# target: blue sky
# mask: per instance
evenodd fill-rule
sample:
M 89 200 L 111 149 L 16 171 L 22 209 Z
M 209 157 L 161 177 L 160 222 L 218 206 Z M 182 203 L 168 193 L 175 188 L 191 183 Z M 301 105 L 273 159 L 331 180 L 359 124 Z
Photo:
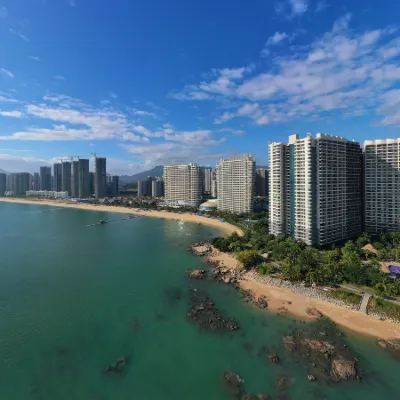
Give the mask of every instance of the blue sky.
M 109 173 L 130 174 L 172 161 L 193 161 L 212 166 L 220 158 L 237 153 L 254 153 L 259 165 L 266 165 L 268 141 L 285 141 L 292 133 L 324 132 L 360 141 L 373 138 L 399 138 L 400 112 L 400 2 L 389 0 L 254 0 L 248 1 L 158 0 L 0 0 L 0 168 L 10 171 L 36 171 L 38 167 L 57 158 L 71 156 L 90 157 L 93 151 L 108 158 Z

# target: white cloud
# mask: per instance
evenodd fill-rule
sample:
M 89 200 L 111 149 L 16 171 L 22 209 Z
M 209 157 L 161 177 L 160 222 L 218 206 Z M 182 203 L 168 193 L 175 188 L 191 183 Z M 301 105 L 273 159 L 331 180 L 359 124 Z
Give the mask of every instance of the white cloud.
M 54 79 L 62 81 L 65 81 L 66 79 L 64 76 L 60 75 L 56 75 L 55 74 Z
M 132 112 L 132 114 L 139 116 L 146 116 L 154 118 L 158 118 L 157 114 L 155 114 L 155 113 L 143 110 L 140 110 L 136 108 L 133 108 L 131 112 Z
M 300 16 L 305 13 L 308 9 L 308 0 L 281 0 L 275 3 L 275 12 L 279 15 L 283 16 L 289 19 L 291 19 L 297 16 Z
M 288 38 L 288 34 L 284 32 L 275 32 L 275 34 L 268 39 L 266 43 L 267 47 L 268 46 L 274 45 L 279 43 L 285 39 Z
M 38 61 L 41 59 L 39 57 L 35 56 L 31 56 L 29 57 L 31 60 Z
M 318 1 L 316 5 L 315 12 L 316 13 L 322 12 L 324 10 L 329 7 L 331 7 L 324 1 L 326 0 L 320 0 L 322 1 Z
M 31 173 L 39 171 L 40 166 L 47 165 L 49 164 L 47 160 L 33 157 L 24 157 L 15 155 L 5 154 L 0 154 L 0 168 L 12 173 L 15 172 L 29 172 Z
M 10 30 L 9 28 L 10 33 L 19 37 L 24 41 L 26 42 L 30 42 L 30 40 L 26 35 L 19 31 L 17 31 L 11 28 Z
M 4 93 L 4 95 L 0 95 L 0 103 L 16 103 L 20 102 L 18 100 L 11 97 L 7 94 Z
M 216 119 L 214 123 L 222 123 L 236 117 L 249 117 L 258 125 L 286 122 L 293 119 L 316 118 L 339 110 L 343 116 L 363 115 L 373 109 L 377 110 L 382 103 L 382 95 L 400 82 L 400 37 L 392 38 L 398 32 L 392 28 L 378 29 L 357 33 L 349 28 L 351 15 L 347 14 L 333 23 L 332 29 L 308 45 L 296 46 L 290 49 L 290 53 L 284 56 L 274 57 L 272 66 L 262 72 L 248 78 L 244 73 L 242 78 L 224 80 L 223 91 L 220 84 L 221 74 L 212 80 L 185 86 L 181 93 L 186 98 L 191 99 L 194 91 L 198 97 L 204 94 L 208 100 L 212 99 L 232 104 L 241 103 L 240 108 L 230 106 L 230 110 Z M 395 123 L 396 117 L 383 120 L 385 124 Z
M 117 99 L 118 97 L 115 93 L 111 92 L 109 93 L 109 97 L 113 99 Z
M 0 5 L 0 19 L 6 18 L 8 14 L 8 11 L 6 7 L 2 5 Z
M 10 71 L 4 68 L 0 68 L 0 73 L 10 78 L 14 78 L 15 75 Z
M 308 10 L 308 0 L 289 0 L 289 3 L 291 7 L 292 11 L 292 13 L 296 15 L 300 15 L 304 13 Z
M 23 113 L 20 111 L 0 111 L 0 115 L 6 117 L 21 118 L 23 117 Z

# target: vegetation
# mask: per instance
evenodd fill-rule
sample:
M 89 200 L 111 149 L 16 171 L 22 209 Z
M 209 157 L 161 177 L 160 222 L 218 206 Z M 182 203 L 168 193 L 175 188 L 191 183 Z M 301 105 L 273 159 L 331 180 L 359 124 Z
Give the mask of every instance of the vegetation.
M 371 288 L 384 297 L 400 296 L 400 281 L 395 281 L 387 274 L 380 270 L 380 259 L 391 260 L 397 259 L 400 255 L 400 232 L 388 233 L 383 233 L 376 238 L 371 238 L 366 232 L 353 241 L 347 241 L 342 247 L 325 250 L 321 250 L 307 245 L 291 237 L 283 236 L 276 237 L 268 233 L 268 223 L 265 217 L 246 227 L 243 237 L 233 234 L 228 237 L 213 239 L 213 245 L 222 251 L 239 253 L 243 257 L 248 256 L 250 250 L 259 254 L 267 253 L 269 258 L 277 262 L 286 278 L 292 281 L 304 281 L 308 284 L 328 284 L 347 283 Z M 277 266 L 271 267 L 252 256 L 251 262 L 245 258 L 247 268 L 251 265 L 256 267 L 261 274 L 268 274 L 278 272 Z M 365 245 L 372 242 L 379 248 L 375 255 L 374 251 L 362 249 Z M 338 294 L 344 296 L 343 292 Z
M 361 295 L 342 289 L 337 289 L 329 293 L 329 296 L 336 299 L 344 302 L 344 303 L 353 305 L 357 306 L 360 304 L 361 300 Z
M 255 250 L 242 250 L 244 251 L 239 251 L 237 254 L 237 258 L 240 263 L 242 264 L 245 269 L 250 269 L 255 266 L 257 265 L 260 260 L 260 256 L 258 252 Z
M 388 302 L 382 299 L 373 297 L 369 302 L 368 307 L 368 312 L 377 313 L 375 314 L 383 315 L 387 318 L 394 319 L 400 321 L 400 305 L 395 304 L 390 302 Z

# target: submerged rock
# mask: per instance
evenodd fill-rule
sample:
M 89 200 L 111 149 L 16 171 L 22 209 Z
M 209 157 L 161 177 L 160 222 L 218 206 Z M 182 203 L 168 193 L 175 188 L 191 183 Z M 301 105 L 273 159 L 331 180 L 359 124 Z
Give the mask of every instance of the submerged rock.
M 270 353 L 268 357 L 271 362 L 275 363 L 279 363 L 280 360 L 278 356 L 274 353 L 271 354 Z
M 259 296 L 257 300 L 257 305 L 261 308 L 268 308 L 268 306 L 267 297 L 263 295 L 261 296 Z
M 205 270 L 199 269 L 194 269 L 192 270 L 186 271 L 186 274 L 189 279 L 202 279 L 207 276 L 207 272 Z
M 295 341 L 294 336 L 286 336 L 282 338 L 284 346 L 289 352 L 295 352 L 297 348 L 297 345 Z
M 119 373 L 123 371 L 126 368 L 128 360 L 128 357 L 122 357 L 118 359 L 117 360 L 114 364 L 112 364 L 107 366 L 104 371 L 107 373 L 116 372 L 114 373 Z
M 271 400 L 271 396 L 269 394 L 263 393 L 261 394 L 260 394 L 257 396 L 258 400 Z
M 315 381 L 316 379 L 313 375 L 309 374 L 307 377 L 309 381 Z
M 353 380 L 357 379 L 357 373 L 355 363 L 354 361 L 346 360 L 335 359 L 332 363 L 331 372 L 332 379 L 336 381 L 347 380 Z
M 234 396 L 239 396 L 243 393 L 242 381 L 240 377 L 237 373 L 230 371 L 228 371 L 223 373 L 223 379 L 224 385 L 230 393 Z
M 396 356 L 400 357 L 400 340 L 378 340 L 378 342 L 377 342 L 380 347 L 390 352 Z
M 306 313 L 311 316 L 314 316 L 320 318 L 323 316 L 321 312 L 320 312 L 315 308 L 307 308 Z

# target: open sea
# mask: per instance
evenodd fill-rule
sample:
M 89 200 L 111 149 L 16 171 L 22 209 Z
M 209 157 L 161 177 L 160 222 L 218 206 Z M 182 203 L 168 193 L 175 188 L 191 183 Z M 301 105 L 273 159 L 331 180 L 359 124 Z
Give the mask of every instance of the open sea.
M 187 252 L 188 244 L 220 235 L 217 230 L 201 225 L 143 217 L 131 220 L 122 220 L 127 215 L 34 205 L 0 203 L 0 400 L 224 400 L 235 399 L 225 386 L 222 378 L 224 371 L 234 371 L 241 376 L 246 393 L 269 393 L 273 399 L 384 400 L 400 399 L 400 362 L 379 348 L 375 340 L 337 328 L 329 334 L 348 346 L 358 359 L 363 372 L 361 381 L 338 383 L 321 380 L 309 383 L 307 376 L 310 366 L 306 359 L 289 353 L 282 347 L 282 337 L 296 329 L 329 330 L 329 321 L 305 324 L 295 318 L 273 314 L 246 303 L 232 287 L 211 281 L 187 281 L 184 272 L 192 268 L 207 268 L 201 259 Z M 189 292 L 192 287 L 206 290 L 224 316 L 235 318 L 240 326 L 238 332 L 214 333 L 202 331 L 186 316 L 190 307 Z M 104 369 L 122 357 L 127 359 L 126 367 L 119 373 L 105 373 Z M 280 363 L 275 365 L 266 357 L 271 351 L 279 355 Z M 100 219 L 114 221 L 106 225 L 87 227 Z

